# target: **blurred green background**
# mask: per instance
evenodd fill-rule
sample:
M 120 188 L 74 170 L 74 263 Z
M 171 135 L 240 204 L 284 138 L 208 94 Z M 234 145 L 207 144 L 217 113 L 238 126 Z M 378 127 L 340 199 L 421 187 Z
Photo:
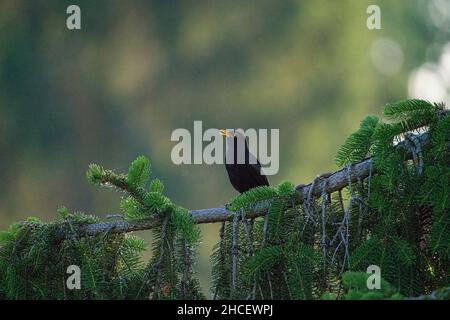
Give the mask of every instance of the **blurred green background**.
M 55 218 L 57 206 L 101 215 L 117 213 L 120 194 L 95 188 L 85 182 L 85 171 L 91 161 L 123 172 L 135 157 L 142 154 L 150 158 L 154 174 L 165 182 L 167 193 L 174 202 L 192 209 L 220 206 L 235 195 L 223 166 L 191 165 L 175 166 L 170 159 L 170 133 L 177 128 L 192 129 L 194 120 L 203 120 L 203 128 L 280 128 L 280 172 L 268 178 L 273 185 L 285 179 L 297 183 L 307 183 L 317 174 L 337 169 L 333 161 L 335 153 L 348 134 L 357 128 L 362 117 L 369 113 L 380 114 L 382 105 L 409 97 L 417 97 L 449 102 L 450 74 L 450 0 L 365 1 L 361 0 L 319 1 L 176 1 L 0 0 L 0 229 L 5 229 L 11 223 L 31 215 L 49 221 Z M 209 285 L 209 253 L 218 236 L 218 225 L 203 225 L 203 239 L 197 267 L 206 293 Z M 82 30 L 70 31 L 66 28 L 66 8 L 71 4 L 80 5 Z M 366 28 L 367 8 L 371 3 L 381 7 L 381 31 Z M 140 232 L 140 236 L 150 239 L 149 232 Z

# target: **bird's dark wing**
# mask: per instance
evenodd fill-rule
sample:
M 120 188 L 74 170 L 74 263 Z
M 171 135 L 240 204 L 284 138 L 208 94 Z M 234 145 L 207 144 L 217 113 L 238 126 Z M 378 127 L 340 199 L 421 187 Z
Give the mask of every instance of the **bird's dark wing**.
M 259 162 L 255 156 L 250 152 L 247 145 L 245 147 L 245 163 L 241 164 L 237 163 L 237 142 L 234 145 L 235 150 L 234 155 L 234 163 L 229 164 L 227 163 L 225 164 L 228 175 L 231 183 L 235 189 L 242 193 L 259 186 L 268 186 L 269 184 L 266 176 L 261 173 L 261 166 Z
M 266 175 L 261 175 L 257 164 L 227 164 L 226 167 L 229 177 L 231 183 L 235 189 L 242 193 L 259 186 L 269 185 Z
M 248 171 L 251 176 L 252 181 L 253 179 L 256 186 L 269 185 L 269 184 L 268 180 L 261 167 L 261 165 L 259 161 L 249 150 L 247 146 L 246 147 L 246 163 L 249 168 L 245 170 Z
M 251 172 L 252 171 L 255 172 L 255 178 L 258 182 L 259 185 L 267 185 L 268 187 L 269 183 L 267 177 L 264 173 L 258 160 L 256 164 L 249 164 L 252 168 Z

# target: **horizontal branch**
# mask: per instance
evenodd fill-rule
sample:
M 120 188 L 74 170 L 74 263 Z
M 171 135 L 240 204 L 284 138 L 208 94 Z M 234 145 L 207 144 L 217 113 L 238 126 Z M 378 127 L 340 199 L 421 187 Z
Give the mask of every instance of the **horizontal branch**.
M 315 198 L 321 196 L 323 192 L 332 193 L 343 189 L 348 186 L 349 180 L 353 183 L 366 178 L 371 174 L 376 174 L 372 158 L 368 158 L 342 169 L 331 174 L 321 175 L 317 177 L 314 181 L 306 185 L 298 185 L 296 188 L 298 195 L 296 203 L 301 204 L 310 196 Z M 77 231 L 78 236 L 94 236 L 98 234 L 106 232 L 115 233 L 125 233 L 135 231 L 151 229 L 161 224 L 161 217 L 153 217 L 144 220 L 130 221 L 115 221 L 94 223 L 80 226 Z M 189 211 L 197 224 L 229 221 L 233 219 L 233 212 L 229 211 L 224 207 L 220 207 Z M 258 206 L 250 212 L 246 214 L 246 218 L 255 218 L 264 215 L 268 210 L 269 202 Z M 410 157 L 410 146 L 405 140 L 397 144 L 397 148 L 405 150 Z M 422 146 L 428 143 L 428 137 L 427 133 L 423 133 L 416 136 Z M 65 239 L 65 234 L 60 236 Z

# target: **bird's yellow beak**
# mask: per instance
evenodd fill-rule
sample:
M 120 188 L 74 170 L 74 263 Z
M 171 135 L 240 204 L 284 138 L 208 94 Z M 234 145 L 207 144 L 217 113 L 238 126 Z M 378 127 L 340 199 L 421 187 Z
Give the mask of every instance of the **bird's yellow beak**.
M 228 137 L 232 137 L 233 135 L 233 133 L 225 129 L 220 129 L 219 131 L 222 136 Z

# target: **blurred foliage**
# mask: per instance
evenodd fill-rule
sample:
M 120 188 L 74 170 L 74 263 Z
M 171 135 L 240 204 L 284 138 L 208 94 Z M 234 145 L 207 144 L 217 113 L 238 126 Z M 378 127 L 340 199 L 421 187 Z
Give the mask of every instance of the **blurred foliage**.
M 333 157 L 341 141 L 359 125 L 357 119 L 368 113 L 379 113 L 378 106 L 405 98 L 409 72 L 428 59 L 435 59 L 435 47 L 448 41 L 448 33 L 437 28 L 430 22 L 426 1 L 369 1 L 364 0 L 324 1 L 174 1 L 120 0 L 76 1 L 82 11 L 82 31 L 67 31 L 65 24 L 67 7 L 73 1 L 62 0 L 0 1 L 0 176 L 0 228 L 4 229 L 12 222 L 35 214 L 48 221 L 61 203 L 89 212 L 110 213 L 118 196 L 110 193 L 97 193 L 84 187 L 82 176 L 87 164 L 94 161 L 119 170 L 139 154 L 148 154 L 157 169 L 156 175 L 166 182 L 166 192 L 175 201 L 188 208 L 213 207 L 226 201 L 234 194 L 222 166 L 176 166 L 170 162 L 170 132 L 179 127 L 192 128 L 193 120 L 203 120 L 205 127 L 280 128 L 280 173 L 270 179 L 274 185 L 286 178 L 297 183 L 308 181 L 318 173 L 333 170 Z M 380 73 L 371 61 L 372 43 L 381 38 L 390 38 L 402 47 L 404 59 L 399 72 L 389 77 Z M 207 226 L 199 266 L 208 275 L 208 256 L 217 236 L 217 226 Z M 366 9 L 369 4 L 378 4 L 382 9 L 382 30 L 371 31 L 366 28 Z

